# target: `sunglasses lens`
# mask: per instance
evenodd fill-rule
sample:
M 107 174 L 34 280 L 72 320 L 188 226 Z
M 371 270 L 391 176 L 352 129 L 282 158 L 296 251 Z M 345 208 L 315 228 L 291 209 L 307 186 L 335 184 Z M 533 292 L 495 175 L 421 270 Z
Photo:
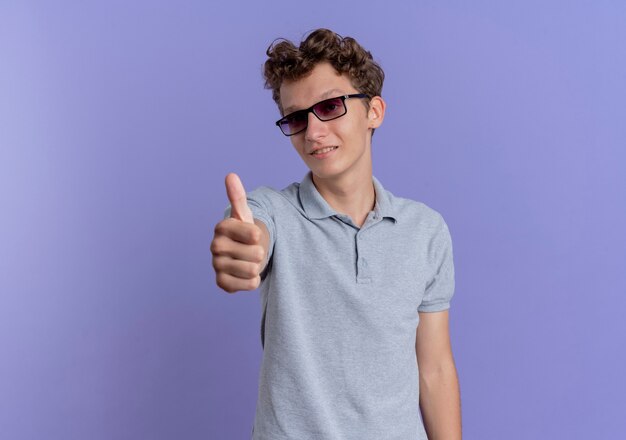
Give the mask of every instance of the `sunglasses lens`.
M 315 105 L 313 109 L 315 113 L 320 119 L 325 120 L 329 120 L 343 115 L 346 109 L 343 102 L 342 98 L 333 98 L 321 102 Z
M 281 120 L 279 125 L 282 130 L 286 135 L 290 135 L 298 132 L 302 130 L 306 127 L 307 123 L 307 116 L 306 112 L 296 112 L 289 115 Z

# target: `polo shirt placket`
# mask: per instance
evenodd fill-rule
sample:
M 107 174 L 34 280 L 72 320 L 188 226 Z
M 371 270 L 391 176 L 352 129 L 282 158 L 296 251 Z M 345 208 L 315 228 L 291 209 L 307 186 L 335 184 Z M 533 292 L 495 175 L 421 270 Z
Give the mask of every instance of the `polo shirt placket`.
M 374 210 L 369 212 L 363 224 L 360 228 L 353 221 L 350 216 L 338 213 L 332 215 L 350 228 L 354 229 L 355 251 L 356 260 L 355 263 L 356 283 L 361 284 L 370 284 L 374 275 L 368 263 L 368 249 L 376 245 L 377 240 L 374 227 L 383 219 L 381 212 L 379 193 L 383 194 L 384 189 L 377 179 L 373 177 L 376 199 Z M 306 197 L 311 197 L 316 200 L 313 203 L 321 204 L 317 197 L 321 198 L 321 195 L 317 194 L 317 196 L 310 191 L 305 191 Z M 309 184 L 308 179 L 305 179 L 305 186 Z M 395 220 L 391 215 L 390 219 Z M 328 209 L 333 210 L 329 206 Z
M 375 231 L 372 231 L 373 227 L 379 222 L 374 212 L 370 212 L 361 228 L 356 225 L 349 216 L 339 214 L 337 217 L 348 227 L 354 229 L 355 253 L 356 259 L 355 264 L 356 282 L 360 284 L 368 284 L 372 282 L 372 272 L 368 264 L 367 257 L 367 250 L 371 243 L 372 239 L 375 240 Z

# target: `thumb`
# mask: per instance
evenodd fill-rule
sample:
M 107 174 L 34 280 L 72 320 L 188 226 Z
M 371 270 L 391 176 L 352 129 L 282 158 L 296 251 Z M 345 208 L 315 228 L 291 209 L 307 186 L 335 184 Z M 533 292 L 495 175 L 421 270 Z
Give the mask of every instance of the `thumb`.
M 245 190 L 241 181 L 237 174 L 231 173 L 226 176 L 225 182 L 227 195 L 231 206 L 231 218 L 235 218 L 247 223 L 254 223 L 253 216 L 251 211 L 247 203 L 246 194 Z

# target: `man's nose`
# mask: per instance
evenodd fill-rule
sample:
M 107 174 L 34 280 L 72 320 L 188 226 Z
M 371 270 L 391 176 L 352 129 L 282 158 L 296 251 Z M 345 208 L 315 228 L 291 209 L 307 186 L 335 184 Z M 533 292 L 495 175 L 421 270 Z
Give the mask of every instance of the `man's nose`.
M 305 139 L 313 141 L 323 136 L 327 133 L 328 127 L 326 122 L 322 121 L 316 116 L 311 111 L 308 115 L 308 119 Z

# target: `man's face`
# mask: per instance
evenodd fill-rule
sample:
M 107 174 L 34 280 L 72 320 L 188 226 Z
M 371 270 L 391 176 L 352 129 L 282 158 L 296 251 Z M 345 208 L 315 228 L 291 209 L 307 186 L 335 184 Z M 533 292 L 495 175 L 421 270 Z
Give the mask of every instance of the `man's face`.
M 306 130 L 290 137 L 292 144 L 307 166 L 315 176 L 322 179 L 337 178 L 350 174 L 371 173 L 371 156 L 370 151 L 371 129 L 380 126 L 384 112 L 384 102 L 378 97 L 372 100 L 368 112 L 363 99 L 357 98 L 346 99 L 345 103 L 347 110 L 346 114 L 336 119 L 328 121 L 321 121 L 312 113 L 308 113 L 308 125 Z M 328 62 L 317 64 L 309 75 L 296 81 L 284 81 L 280 89 L 281 104 L 285 115 L 297 110 L 306 109 L 320 101 L 338 96 L 359 93 L 354 87 L 346 74 L 339 74 Z M 331 151 L 323 153 L 313 153 L 317 150 L 331 147 Z

